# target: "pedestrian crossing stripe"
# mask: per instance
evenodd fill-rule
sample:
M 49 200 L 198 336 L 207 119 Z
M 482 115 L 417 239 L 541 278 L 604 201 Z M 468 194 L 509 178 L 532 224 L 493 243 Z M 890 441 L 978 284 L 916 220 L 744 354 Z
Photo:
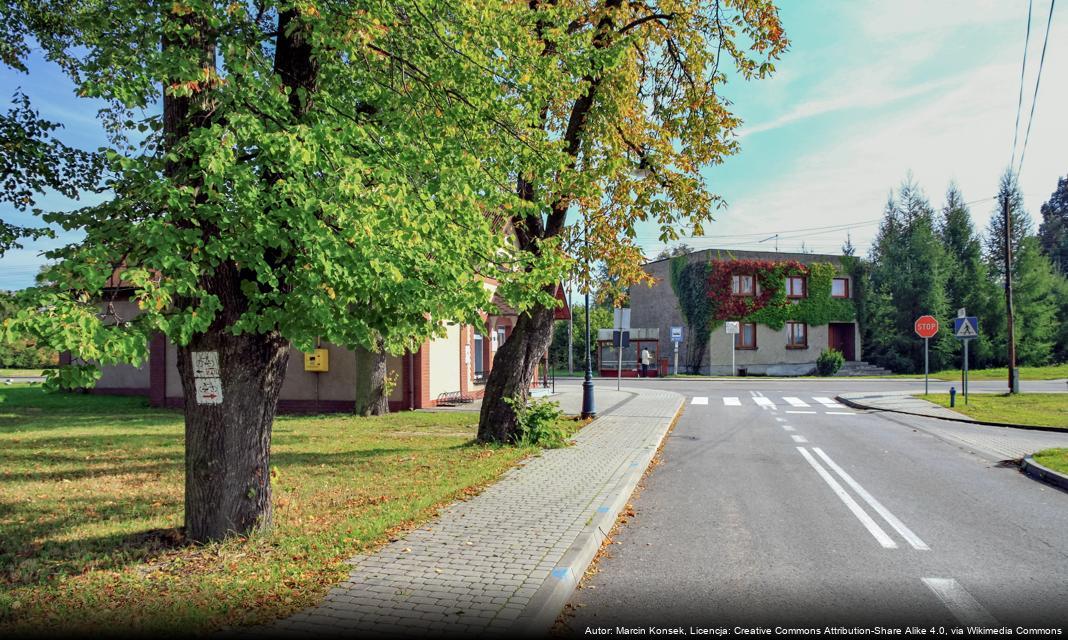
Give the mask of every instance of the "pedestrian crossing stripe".
M 829 397 L 812 397 L 812 401 L 816 403 L 818 408 L 828 415 L 857 415 L 851 411 L 842 411 L 848 408 Z M 798 397 L 785 397 L 781 399 L 791 407 L 804 407 L 808 409 L 786 409 L 785 414 L 817 414 L 821 412 L 812 409 L 813 405 Z M 771 397 L 761 395 L 750 398 L 755 404 L 765 409 L 777 409 L 780 405 Z M 742 407 L 742 398 L 737 396 L 723 396 L 722 401 L 724 406 Z M 709 396 L 692 396 L 691 405 L 708 405 L 710 401 Z
M 724 397 L 723 399 L 724 405 L 729 406 L 741 406 L 740 398 L 736 397 Z
M 844 406 L 838 403 L 830 398 L 826 397 L 814 397 L 813 399 L 826 407 L 831 408 L 845 408 Z
M 693 397 L 691 404 L 696 405 L 708 405 L 708 397 Z
M 783 399 L 792 406 L 797 407 L 809 407 L 810 405 L 799 398 L 795 397 L 784 397 Z
M 769 398 L 761 396 L 759 397 L 754 397 L 753 399 L 755 403 L 763 407 L 776 407 L 775 403 Z

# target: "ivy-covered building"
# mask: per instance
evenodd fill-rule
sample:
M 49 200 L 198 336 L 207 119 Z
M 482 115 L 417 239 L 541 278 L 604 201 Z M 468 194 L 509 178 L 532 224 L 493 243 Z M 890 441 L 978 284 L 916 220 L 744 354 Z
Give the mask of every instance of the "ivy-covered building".
M 679 372 L 731 375 L 732 354 L 738 373 L 752 375 L 804 375 L 812 372 L 822 350 L 829 347 L 842 352 L 847 362 L 861 359 L 860 334 L 856 320 L 855 289 L 850 269 L 853 258 L 836 255 L 740 251 L 710 249 L 645 264 L 645 270 L 655 279 L 653 286 L 636 285 L 630 289 L 632 327 L 660 328 L 660 357 L 673 358 L 673 345 L 668 342 L 672 326 L 683 326 L 683 340 L 679 347 Z M 738 334 L 726 334 L 726 322 L 740 322 Z

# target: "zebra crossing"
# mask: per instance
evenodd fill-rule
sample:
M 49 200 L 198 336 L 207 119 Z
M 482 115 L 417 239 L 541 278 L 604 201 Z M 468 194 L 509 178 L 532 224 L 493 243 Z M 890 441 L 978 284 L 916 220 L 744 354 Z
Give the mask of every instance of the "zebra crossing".
M 723 406 L 728 407 L 742 407 L 751 403 L 765 410 L 776 411 L 780 409 L 789 414 L 857 415 L 855 411 L 848 411 L 846 407 L 832 398 L 824 396 L 814 396 L 806 398 L 794 396 L 784 396 L 780 398 L 769 397 L 758 391 L 751 391 L 749 396 L 724 396 L 720 398 Z M 690 403 L 694 405 L 707 405 L 715 403 L 715 399 L 708 396 L 692 396 Z

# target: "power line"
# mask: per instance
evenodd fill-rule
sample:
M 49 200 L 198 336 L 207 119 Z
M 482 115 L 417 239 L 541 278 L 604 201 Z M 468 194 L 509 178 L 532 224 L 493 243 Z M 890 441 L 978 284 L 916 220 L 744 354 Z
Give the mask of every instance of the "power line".
M 1047 21 L 1047 25 L 1040 58 L 1040 63 L 1036 80 L 1033 98 L 1025 138 L 1021 152 L 1018 168 L 1016 172 L 1018 177 L 1021 172 L 1028 144 L 1040 84 L 1051 25 L 1052 18 L 1055 4 L 1055 0 L 1051 0 L 1049 13 Z
M 1033 0 L 1029 0 L 1028 9 L 1027 24 L 1020 77 L 1020 86 L 1018 99 L 1018 103 L 1012 148 L 1012 152 L 1010 160 L 1010 167 L 1015 164 L 1020 114 L 1022 110 L 1022 102 L 1026 64 L 1031 23 L 1032 7 Z

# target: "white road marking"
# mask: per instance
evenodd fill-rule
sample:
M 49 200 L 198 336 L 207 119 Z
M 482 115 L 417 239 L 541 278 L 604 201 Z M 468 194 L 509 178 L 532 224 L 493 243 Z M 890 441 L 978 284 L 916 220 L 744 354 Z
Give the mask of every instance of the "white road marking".
M 807 439 L 803 436 L 799 435 L 795 435 L 791 436 L 794 442 L 799 443 L 808 443 Z
M 785 422 L 786 420 L 785 418 L 777 417 L 774 419 L 779 422 Z
M 795 429 L 794 427 L 787 425 L 782 425 L 782 428 L 786 431 L 794 431 Z
M 843 412 L 829 411 L 825 413 L 827 414 L 825 415 L 857 415 L 853 412 Z
M 922 578 L 923 583 L 933 592 L 934 592 L 960 623 L 964 625 L 972 625 L 990 627 L 998 626 L 997 620 L 964 589 L 954 578 Z
M 741 406 L 740 398 L 736 397 L 724 397 L 723 400 L 725 406 Z
M 832 399 L 827 397 L 813 397 L 813 399 L 828 408 L 839 409 L 844 409 L 845 407 Z
M 693 397 L 691 404 L 696 405 L 708 405 L 708 397 Z
M 819 412 L 815 411 L 792 410 L 786 410 L 785 413 L 790 414 L 816 414 Z
M 799 398 L 795 397 L 784 397 L 783 399 L 792 406 L 797 407 L 809 407 L 810 405 Z
M 813 451 L 834 471 L 866 502 L 916 550 L 929 550 L 929 546 L 924 542 L 899 519 L 886 508 L 828 456 L 821 448 L 814 447 Z
M 754 402 L 758 405 L 764 407 L 773 408 L 777 405 L 770 399 L 762 396 L 757 396 L 759 397 L 754 397 Z
M 821 466 L 804 447 L 796 447 L 801 454 L 817 472 L 824 481 L 831 487 L 833 491 L 883 547 L 889 549 L 897 548 L 897 544 L 889 536 L 845 490 L 826 469 Z

